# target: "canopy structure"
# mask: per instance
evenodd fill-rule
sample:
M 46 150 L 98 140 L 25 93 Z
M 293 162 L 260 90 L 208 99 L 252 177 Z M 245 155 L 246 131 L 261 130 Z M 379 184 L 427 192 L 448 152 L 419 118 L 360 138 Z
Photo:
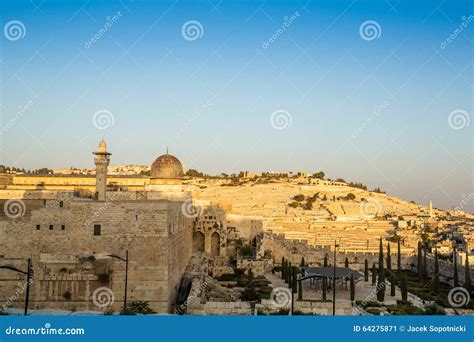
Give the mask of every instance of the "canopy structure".
M 304 273 L 304 278 L 310 277 L 333 278 L 334 274 L 334 267 L 303 267 Z M 352 274 L 355 280 L 356 280 L 362 277 L 363 275 L 357 271 L 347 267 L 336 267 L 335 271 L 336 275 L 336 279 L 341 279 L 350 278 Z

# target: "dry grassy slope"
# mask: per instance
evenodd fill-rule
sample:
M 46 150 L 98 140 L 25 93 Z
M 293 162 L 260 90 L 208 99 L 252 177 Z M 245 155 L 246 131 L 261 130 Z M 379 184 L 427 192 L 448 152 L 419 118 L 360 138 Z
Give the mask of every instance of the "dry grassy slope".
M 229 212 L 241 215 L 262 217 L 264 229 L 280 234 L 285 234 L 286 238 L 300 240 L 306 240 L 313 245 L 332 245 L 335 239 L 341 242 L 341 248 L 348 252 L 378 252 L 379 237 L 385 237 L 392 234 L 394 226 L 388 221 L 371 218 L 363 207 L 361 199 L 366 199 L 368 208 L 378 208 L 380 217 L 387 213 L 402 215 L 411 213 L 418 214 L 423 207 L 402 200 L 398 198 L 341 185 L 304 185 L 293 182 L 282 182 L 267 184 L 253 184 L 249 183 L 238 186 L 222 186 L 223 182 L 208 182 L 201 185 L 200 195 L 201 199 L 221 204 Z M 327 197 L 326 201 L 319 199 L 314 203 L 312 210 L 305 210 L 301 208 L 291 208 L 288 204 L 292 202 L 295 195 L 312 196 L 318 192 L 320 198 Z M 332 201 L 333 196 L 341 198 L 346 196 L 350 193 L 355 194 L 355 200 L 342 200 Z M 337 216 L 337 221 L 331 220 L 332 216 Z

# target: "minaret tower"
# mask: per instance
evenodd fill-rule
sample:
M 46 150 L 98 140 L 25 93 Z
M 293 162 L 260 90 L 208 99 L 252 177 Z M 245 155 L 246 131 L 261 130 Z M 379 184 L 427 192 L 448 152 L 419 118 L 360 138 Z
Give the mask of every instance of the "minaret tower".
M 107 177 L 107 168 L 110 162 L 110 155 L 112 154 L 107 152 L 107 145 L 103 138 L 99 144 L 97 152 L 93 152 L 94 156 L 94 161 L 96 168 L 96 192 L 95 196 L 97 200 L 101 201 L 105 201 L 106 197 Z

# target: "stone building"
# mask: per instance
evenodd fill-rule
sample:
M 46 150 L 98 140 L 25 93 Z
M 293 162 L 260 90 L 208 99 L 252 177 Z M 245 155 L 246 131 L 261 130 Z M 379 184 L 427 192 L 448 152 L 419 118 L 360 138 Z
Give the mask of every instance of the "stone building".
M 191 189 L 180 182 L 184 172 L 178 159 L 168 154 L 158 157 L 152 167 L 152 177 L 147 191 L 123 191 L 119 188 L 111 192 L 106 185 L 108 181 L 106 172 L 110 157 L 105 141 L 101 141 L 94 159 L 97 169 L 94 196 L 82 196 L 79 191 L 23 190 L 0 190 L 0 204 L 5 208 L 0 217 L 0 265 L 9 264 L 25 269 L 27 257 L 32 259 L 34 274 L 30 300 L 30 309 L 55 308 L 77 310 L 89 309 L 93 310 L 120 309 L 123 304 L 125 276 L 125 263 L 111 257 L 113 253 L 123 256 L 129 252 L 128 301 L 141 300 L 149 301 L 152 308 L 160 313 L 169 312 L 175 300 L 183 274 L 192 254 L 192 219 L 183 214 L 182 204 L 191 197 Z M 5 269 L 0 269 L 0 306 L 7 302 L 24 283 L 24 276 Z M 105 287 L 114 300 L 109 305 L 102 307 L 94 304 L 94 296 Z M 22 307 L 23 295 L 11 304 L 15 307 Z

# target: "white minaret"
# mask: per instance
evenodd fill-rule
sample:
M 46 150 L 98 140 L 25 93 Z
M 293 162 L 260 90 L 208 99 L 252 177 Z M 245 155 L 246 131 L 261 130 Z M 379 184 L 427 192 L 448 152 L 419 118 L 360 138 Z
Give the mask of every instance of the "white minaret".
M 107 177 L 107 168 L 110 162 L 110 155 L 112 154 L 107 152 L 107 147 L 106 143 L 103 138 L 99 144 L 97 152 L 93 152 L 94 156 L 95 154 L 94 160 L 96 168 L 96 192 L 95 196 L 97 200 L 101 201 L 105 201 L 106 197 Z
M 430 199 L 429 204 L 429 216 L 432 217 L 433 217 L 433 212 L 432 208 L 433 210 L 432 206 L 432 202 Z

